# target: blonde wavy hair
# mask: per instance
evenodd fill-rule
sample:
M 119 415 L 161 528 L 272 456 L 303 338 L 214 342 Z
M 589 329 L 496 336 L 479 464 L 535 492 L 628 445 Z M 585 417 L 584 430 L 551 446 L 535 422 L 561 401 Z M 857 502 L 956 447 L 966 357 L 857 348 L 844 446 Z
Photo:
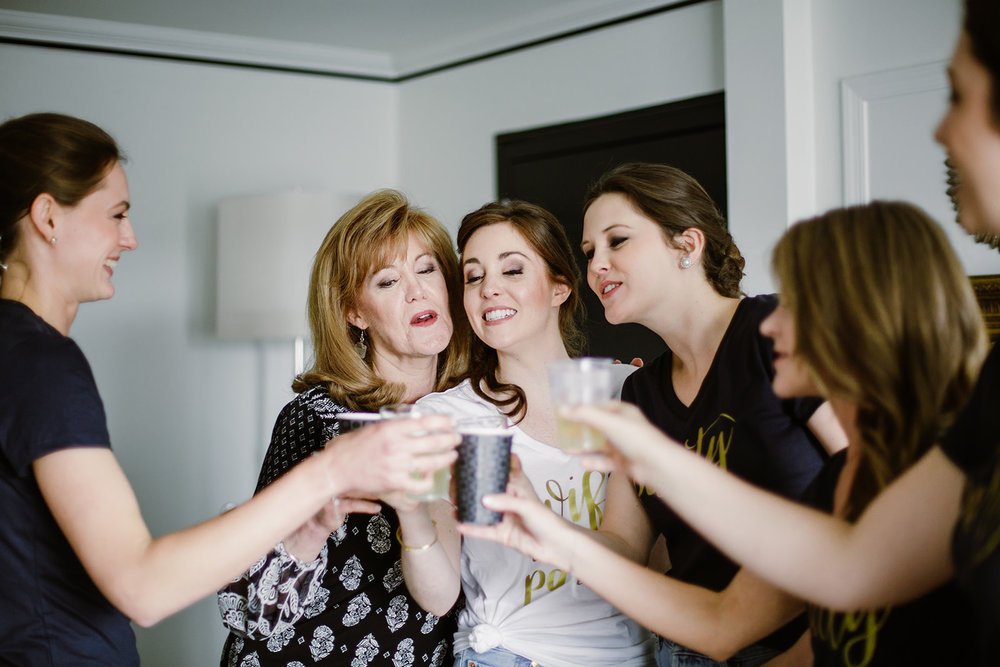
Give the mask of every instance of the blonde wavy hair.
M 403 398 L 405 387 L 378 377 L 371 365 L 372 351 L 362 360 L 354 347 L 360 331 L 348 322 L 347 314 L 356 307 L 363 285 L 372 272 L 405 254 L 410 235 L 415 235 L 437 259 L 448 287 L 449 309 L 454 329 L 451 342 L 439 356 L 435 391 L 455 386 L 464 376 L 468 364 L 471 333 L 462 306 L 462 282 L 457 257 L 449 234 L 439 222 L 421 209 L 411 206 L 404 195 L 395 190 L 383 189 L 368 195 L 336 221 L 327 234 L 316 255 L 309 287 L 308 310 L 314 353 L 314 365 L 292 383 L 294 392 L 302 392 L 318 385 L 325 385 L 332 400 L 352 410 L 370 411 Z
M 904 202 L 878 202 L 836 210 L 791 226 L 774 250 L 773 265 L 783 303 L 792 315 L 797 330 L 796 354 L 812 372 L 826 397 L 843 397 L 858 406 L 857 423 L 864 445 L 861 462 L 849 497 L 848 516 L 853 519 L 886 486 L 933 445 L 969 398 L 988 345 L 982 316 L 964 269 L 940 227 L 920 209 Z

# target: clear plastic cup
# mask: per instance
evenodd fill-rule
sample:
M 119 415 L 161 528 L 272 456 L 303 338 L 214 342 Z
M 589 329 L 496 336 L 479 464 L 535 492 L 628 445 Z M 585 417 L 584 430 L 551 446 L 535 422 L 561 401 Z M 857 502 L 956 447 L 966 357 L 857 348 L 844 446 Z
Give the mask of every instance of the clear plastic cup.
M 440 499 L 448 500 L 450 497 L 449 490 L 451 478 L 451 472 L 450 467 L 446 466 L 433 471 L 433 482 L 431 488 L 423 494 L 407 494 L 411 499 L 425 501 Z M 382 419 L 408 419 L 420 417 L 436 413 L 423 407 L 411 404 L 393 404 L 381 407 L 379 414 Z M 425 435 L 425 432 L 417 432 L 411 434 L 415 436 Z M 412 477 L 419 478 L 422 473 L 412 473 Z
M 547 363 L 551 396 L 556 415 L 558 441 L 560 448 L 571 452 L 604 451 L 607 447 L 606 439 L 602 433 L 588 426 L 562 418 L 557 411 L 561 406 L 604 405 L 614 398 L 619 388 L 612 358 L 582 357 L 581 358 Z

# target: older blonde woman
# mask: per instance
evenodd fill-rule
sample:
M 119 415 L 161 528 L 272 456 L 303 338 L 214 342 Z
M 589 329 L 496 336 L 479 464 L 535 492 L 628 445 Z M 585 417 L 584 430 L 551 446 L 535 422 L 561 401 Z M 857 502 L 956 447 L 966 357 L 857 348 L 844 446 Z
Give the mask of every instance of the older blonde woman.
M 337 413 L 348 411 L 373 411 L 386 404 L 412 401 L 429 392 L 453 386 L 467 367 L 468 334 L 452 335 L 456 326 L 464 328 L 464 317 L 453 317 L 451 303 L 460 303 L 460 273 L 451 240 L 442 226 L 396 191 L 383 190 L 366 197 L 333 225 L 316 255 L 309 292 L 309 315 L 316 358 L 312 367 L 292 384 L 298 394 L 279 414 L 258 482 L 258 493 L 340 431 Z M 441 665 L 449 654 L 454 622 L 421 609 L 403 583 L 402 567 L 410 569 L 451 563 L 444 546 L 459 540 L 453 530 L 425 539 L 442 545 L 419 555 L 400 546 L 425 538 L 417 533 L 451 508 L 442 500 L 400 517 L 388 506 L 356 501 L 329 506 L 308 525 L 292 534 L 218 596 L 223 621 L 229 628 L 222 664 L 301 665 L 329 658 L 366 664 L 387 655 L 399 665 Z

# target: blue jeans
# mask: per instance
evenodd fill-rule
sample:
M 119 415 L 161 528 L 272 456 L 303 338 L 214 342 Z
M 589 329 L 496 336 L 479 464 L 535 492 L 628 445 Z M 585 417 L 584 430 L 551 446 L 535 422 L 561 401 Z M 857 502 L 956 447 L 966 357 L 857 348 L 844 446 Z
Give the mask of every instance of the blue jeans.
M 483 653 L 477 653 L 469 647 L 456 656 L 454 667 L 541 667 L 538 663 L 522 657 L 518 655 L 500 648 L 495 648 Z
M 659 641 L 659 649 L 657 653 L 657 667 L 757 667 L 779 655 L 781 651 L 757 644 L 752 645 L 741 650 L 725 661 L 719 662 L 703 654 L 661 637 Z

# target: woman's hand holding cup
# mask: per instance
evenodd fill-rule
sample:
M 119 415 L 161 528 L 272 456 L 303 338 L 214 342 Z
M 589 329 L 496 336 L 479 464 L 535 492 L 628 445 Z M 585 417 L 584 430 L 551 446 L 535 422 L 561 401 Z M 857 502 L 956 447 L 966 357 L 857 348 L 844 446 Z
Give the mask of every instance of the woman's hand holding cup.
M 428 494 L 434 483 L 432 472 L 443 469 L 447 470 L 457 457 L 455 450 L 461 439 L 453 432 L 454 422 L 449 416 L 430 414 L 414 418 L 383 420 L 375 424 L 349 432 L 328 442 L 324 454 L 330 455 L 329 475 L 341 478 L 339 488 L 346 489 L 341 495 L 380 496 L 396 492 L 419 496 Z
M 549 362 L 547 367 L 552 404 L 557 410 L 561 406 L 590 405 L 605 405 L 616 393 L 615 370 L 611 358 L 583 357 Z M 558 443 L 560 448 L 571 453 L 599 452 L 606 450 L 606 442 L 602 433 L 583 424 L 562 418 L 561 412 L 557 411 L 556 418 Z
M 564 419 L 585 425 L 604 434 L 610 446 L 604 457 L 589 456 L 583 460 L 584 465 L 592 469 L 611 470 L 616 469 L 624 471 L 633 480 L 639 482 L 648 481 L 643 477 L 650 472 L 657 457 L 656 453 L 662 451 L 664 446 L 676 444 L 646 419 L 640 410 L 634 405 L 618 401 L 612 401 L 600 406 L 592 405 L 565 406 L 558 409 L 560 416 Z
M 458 531 L 466 537 L 489 540 L 517 550 L 535 559 L 555 566 L 568 572 L 571 568 L 573 526 L 539 500 L 530 482 L 524 474 L 517 456 L 511 455 L 510 478 L 504 493 L 485 496 L 481 501 L 488 509 L 502 514 L 502 521 L 491 525 L 459 524 Z
M 430 475 L 431 484 L 426 490 L 419 492 L 407 492 L 405 498 L 386 501 L 399 509 L 412 509 L 414 502 L 404 501 L 428 501 L 440 499 L 448 499 L 451 476 L 450 461 L 448 465 L 428 468 L 422 466 L 411 470 L 411 477 L 418 479 Z M 380 409 L 379 414 L 383 420 L 394 420 L 413 419 L 435 413 L 422 406 L 410 404 L 391 404 Z M 429 434 L 425 431 L 416 429 L 411 432 L 410 437 L 421 437 Z M 449 431 L 453 428 L 453 424 L 448 427 Z M 423 459 L 420 464 L 427 463 Z

